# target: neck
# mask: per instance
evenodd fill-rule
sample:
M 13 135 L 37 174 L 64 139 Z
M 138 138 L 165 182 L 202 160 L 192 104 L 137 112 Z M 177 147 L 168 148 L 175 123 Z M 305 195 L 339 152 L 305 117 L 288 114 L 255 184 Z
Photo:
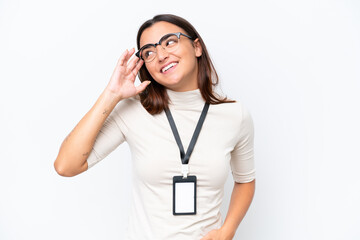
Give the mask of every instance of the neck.
M 198 81 L 191 81 L 191 82 L 183 84 L 181 85 L 183 86 L 168 86 L 167 88 L 173 91 L 178 92 L 183 92 L 195 90 L 199 88 L 197 82 Z
M 205 101 L 202 97 L 199 87 L 197 89 L 185 91 L 174 91 L 170 89 L 166 89 L 168 95 L 170 99 L 170 105 L 176 108 L 184 108 L 186 109 L 193 108 L 197 109 L 204 105 Z

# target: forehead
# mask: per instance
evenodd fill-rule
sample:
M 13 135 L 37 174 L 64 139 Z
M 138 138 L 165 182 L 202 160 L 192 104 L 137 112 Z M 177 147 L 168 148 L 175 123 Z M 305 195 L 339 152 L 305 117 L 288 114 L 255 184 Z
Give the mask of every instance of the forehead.
M 154 24 L 150 27 L 144 30 L 140 38 L 140 47 L 141 47 L 146 44 L 151 43 L 155 43 L 159 41 L 161 37 L 169 33 L 174 33 L 179 32 L 186 33 L 183 29 L 171 23 L 170 23 L 162 21 Z

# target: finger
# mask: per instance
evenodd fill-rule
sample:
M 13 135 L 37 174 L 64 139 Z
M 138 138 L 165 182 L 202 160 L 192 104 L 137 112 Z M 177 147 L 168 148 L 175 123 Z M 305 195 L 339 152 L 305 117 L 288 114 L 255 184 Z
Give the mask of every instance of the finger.
M 136 87 L 136 94 L 137 94 L 145 90 L 145 88 L 152 82 L 150 81 L 145 81 L 143 82 L 139 85 Z
M 139 59 L 137 56 L 134 56 L 128 63 L 127 70 L 130 72 L 133 70 Z
M 131 56 L 134 52 L 135 54 L 135 50 L 134 46 L 131 50 L 130 48 L 130 54 Z
M 125 61 L 125 59 L 128 53 L 128 49 L 126 49 L 123 53 L 118 60 L 117 65 L 118 66 L 123 66 Z
M 136 64 L 135 68 L 132 70 L 133 74 L 136 76 L 138 72 L 142 66 L 144 62 L 143 60 L 139 60 Z
M 130 52 L 129 50 L 124 60 L 124 64 L 128 62 L 131 56 L 134 54 L 135 50 L 134 48 L 130 49 Z
M 138 73 L 144 62 L 143 60 L 139 59 L 140 60 L 136 62 L 136 64 L 132 70 L 132 72 L 136 77 L 137 72 Z

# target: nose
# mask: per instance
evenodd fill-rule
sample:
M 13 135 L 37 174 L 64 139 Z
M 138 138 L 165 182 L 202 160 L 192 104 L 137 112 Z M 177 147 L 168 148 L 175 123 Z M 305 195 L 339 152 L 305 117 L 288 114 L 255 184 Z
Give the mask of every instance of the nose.
M 159 61 L 163 61 L 164 59 L 168 57 L 168 52 L 160 45 L 159 44 L 157 52 L 157 56 Z

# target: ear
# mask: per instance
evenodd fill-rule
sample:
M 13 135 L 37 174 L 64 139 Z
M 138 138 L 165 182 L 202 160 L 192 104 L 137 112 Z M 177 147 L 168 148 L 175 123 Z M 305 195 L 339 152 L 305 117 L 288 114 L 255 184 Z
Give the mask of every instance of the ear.
M 193 45 L 195 49 L 195 53 L 196 57 L 200 57 L 202 54 L 202 48 L 198 38 L 197 38 L 193 41 Z

